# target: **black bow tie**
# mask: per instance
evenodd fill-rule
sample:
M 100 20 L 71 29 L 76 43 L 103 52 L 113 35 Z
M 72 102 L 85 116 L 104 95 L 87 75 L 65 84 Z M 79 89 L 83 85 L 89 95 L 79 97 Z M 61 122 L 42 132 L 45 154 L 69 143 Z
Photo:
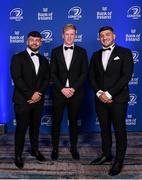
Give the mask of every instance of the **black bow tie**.
M 71 49 L 73 50 L 73 46 L 67 47 L 68 46 L 64 46 L 65 51 L 66 50 Z
M 112 50 L 110 49 L 112 48 L 105 48 L 107 49 L 102 49 L 102 51 Z
M 32 51 L 31 56 L 35 56 L 33 55 L 38 56 L 39 56 L 39 53 L 33 53 Z

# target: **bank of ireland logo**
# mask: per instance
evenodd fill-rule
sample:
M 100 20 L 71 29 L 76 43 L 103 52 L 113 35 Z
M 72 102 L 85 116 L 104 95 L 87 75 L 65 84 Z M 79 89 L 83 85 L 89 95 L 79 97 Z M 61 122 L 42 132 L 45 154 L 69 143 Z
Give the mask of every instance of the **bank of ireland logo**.
M 76 33 L 75 42 L 82 42 L 83 38 L 83 34 L 78 34 L 77 30 Z
M 24 35 L 21 35 L 20 31 L 19 30 L 15 30 L 14 33 L 14 35 L 10 35 L 10 41 L 11 45 L 13 42 L 14 44 L 16 43 L 20 44 L 18 43 L 24 43 Z
M 82 18 L 81 12 L 82 12 L 81 8 L 79 6 L 75 6 L 71 8 L 68 12 L 68 16 L 69 20 L 70 18 L 76 20 L 80 20 L 78 19 Z
M 52 100 L 49 95 L 45 95 L 44 102 L 44 106 L 52 106 Z
M 131 33 L 126 33 L 125 37 L 125 41 L 134 42 L 139 42 L 141 39 L 141 34 L 139 33 L 137 33 L 137 29 L 133 28 L 135 29 L 131 29 L 130 32 Z
M 23 15 L 23 10 L 20 8 L 15 8 L 11 10 L 10 13 L 10 20 L 21 21 L 23 18 L 22 13 Z
M 42 41 L 44 41 L 46 43 L 51 43 L 49 42 L 53 41 L 52 35 L 52 31 L 50 30 L 43 30 L 41 33 L 42 37 Z
M 129 83 L 129 85 L 138 85 L 139 83 L 139 77 L 137 77 L 133 72 L 131 80 Z
M 126 125 L 132 125 L 130 126 L 134 125 L 132 126 L 136 125 L 137 121 L 138 120 L 134 117 L 133 116 L 132 114 L 128 114 L 126 118 Z
M 137 105 L 137 95 L 133 93 L 131 94 L 130 95 L 130 101 L 128 103 L 129 105 L 134 106 L 136 103 Z
M 38 20 L 41 21 L 39 20 L 43 21 L 48 20 L 53 20 L 53 12 L 48 12 L 48 8 L 43 8 L 41 12 L 38 12 L 37 16 L 38 14 Z
M 103 6 L 101 10 L 102 11 L 97 11 L 96 14 L 96 18 L 101 20 L 102 18 L 102 20 L 107 19 L 112 19 L 112 11 L 108 11 L 108 7 L 104 6 Z
M 138 51 L 132 51 L 134 63 L 135 65 L 138 61 L 139 63 L 139 55 Z
M 127 18 L 137 19 L 141 17 L 140 13 L 141 11 L 141 10 L 140 6 L 133 6 L 129 8 L 127 12 Z

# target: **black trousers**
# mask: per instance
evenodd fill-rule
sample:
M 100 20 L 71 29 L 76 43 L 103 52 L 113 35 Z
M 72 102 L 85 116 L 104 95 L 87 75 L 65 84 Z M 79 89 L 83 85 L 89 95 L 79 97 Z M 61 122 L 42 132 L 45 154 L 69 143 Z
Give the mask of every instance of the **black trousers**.
M 61 122 L 62 120 L 65 107 L 66 105 L 68 110 L 69 127 L 70 141 L 71 147 L 72 147 L 76 148 L 77 146 L 78 135 L 77 128 L 77 119 L 80 108 L 81 103 L 83 95 L 82 93 L 80 94 L 74 95 L 70 98 L 67 98 L 62 95 L 54 95 L 53 100 L 53 114 L 52 131 L 52 141 L 53 149 L 58 149 L 59 142 L 60 130 Z
M 118 161 L 119 161 L 123 162 L 126 151 L 127 144 L 127 140 L 126 127 L 125 121 L 127 110 L 127 106 L 128 106 L 127 102 L 121 103 L 114 102 L 110 104 L 106 104 L 101 102 L 97 102 L 96 105 L 96 110 L 100 124 L 101 131 L 102 145 L 102 150 L 104 155 L 107 156 L 111 156 L 112 138 L 112 134 L 111 123 L 113 126 L 115 135 L 116 143 L 116 155 L 115 159 Z
M 41 114 L 43 106 L 43 103 L 37 103 L 35 104 L 26 104 L 18 105 L 20 104 L 15 104 L 14 107 L 16 118 L 16 123 L 15 140 L 15 156 L 22 156 L 22 154 L 24 147 L 25 138 L 26 132 L 29 126 L 29 136 L 31 145 L 31 149 L 36 151 L 37 149 L 38 151 L 38 145 L 39 131 L 41 119 Z

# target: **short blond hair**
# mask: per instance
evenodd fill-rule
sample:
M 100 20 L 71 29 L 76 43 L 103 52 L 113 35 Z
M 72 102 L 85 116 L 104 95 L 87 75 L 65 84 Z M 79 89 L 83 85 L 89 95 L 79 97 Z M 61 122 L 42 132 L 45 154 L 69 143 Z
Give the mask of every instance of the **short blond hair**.
M 76 28 L 75 25 L 71 24 L 66 24 L 63 29 L 63 34 L 66 30 L 70 29 L 74 29 L 76 33 L 77 28 L 76 30 Z

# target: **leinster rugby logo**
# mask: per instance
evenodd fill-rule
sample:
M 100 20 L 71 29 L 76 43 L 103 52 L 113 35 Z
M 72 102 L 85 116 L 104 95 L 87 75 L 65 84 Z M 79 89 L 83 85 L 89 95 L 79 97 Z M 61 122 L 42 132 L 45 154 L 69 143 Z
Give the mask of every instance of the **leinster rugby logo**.
M 130 101 L 128 103 L 129 105 L 134 106 L 136 103 L 137 105 L 137 98 L 136 94 L 130 94 Z
M 22 13 L 23 15 L 23 10 L 20 8 L 14 8 L 14 9 L 10 11 L 10 20 L 21 21 L 23 18 Z
M 135 63 L 139 62 L 139 58 L 138 60 L 139 55 L 138 51 L 132 51 L 134 62 Z
M 76 7 L 72 7 L 68 12 L 68 18 L 75 19 L 73 20 L 78 20 L 82 17 L 81 13 L 82 11 L 80 7 L 78 6 L 74 6 Z
M 137 19 L 141 17 L 140 13 L 141 11 L 141 10 L 140 6 L 133 6 L 129 8 L 127 12 L 127 18 Z
M 49 43 L 53 40 L 52 35 L 52 31 L 50 30 L 43 30 L 41 33 L 42 37 L 42 41 L 46 42 L 44 43 Z
M 49 115 L 44 115 L 41 119 L 41 125 L 51 126 L 52 124 L 52 117 Z

